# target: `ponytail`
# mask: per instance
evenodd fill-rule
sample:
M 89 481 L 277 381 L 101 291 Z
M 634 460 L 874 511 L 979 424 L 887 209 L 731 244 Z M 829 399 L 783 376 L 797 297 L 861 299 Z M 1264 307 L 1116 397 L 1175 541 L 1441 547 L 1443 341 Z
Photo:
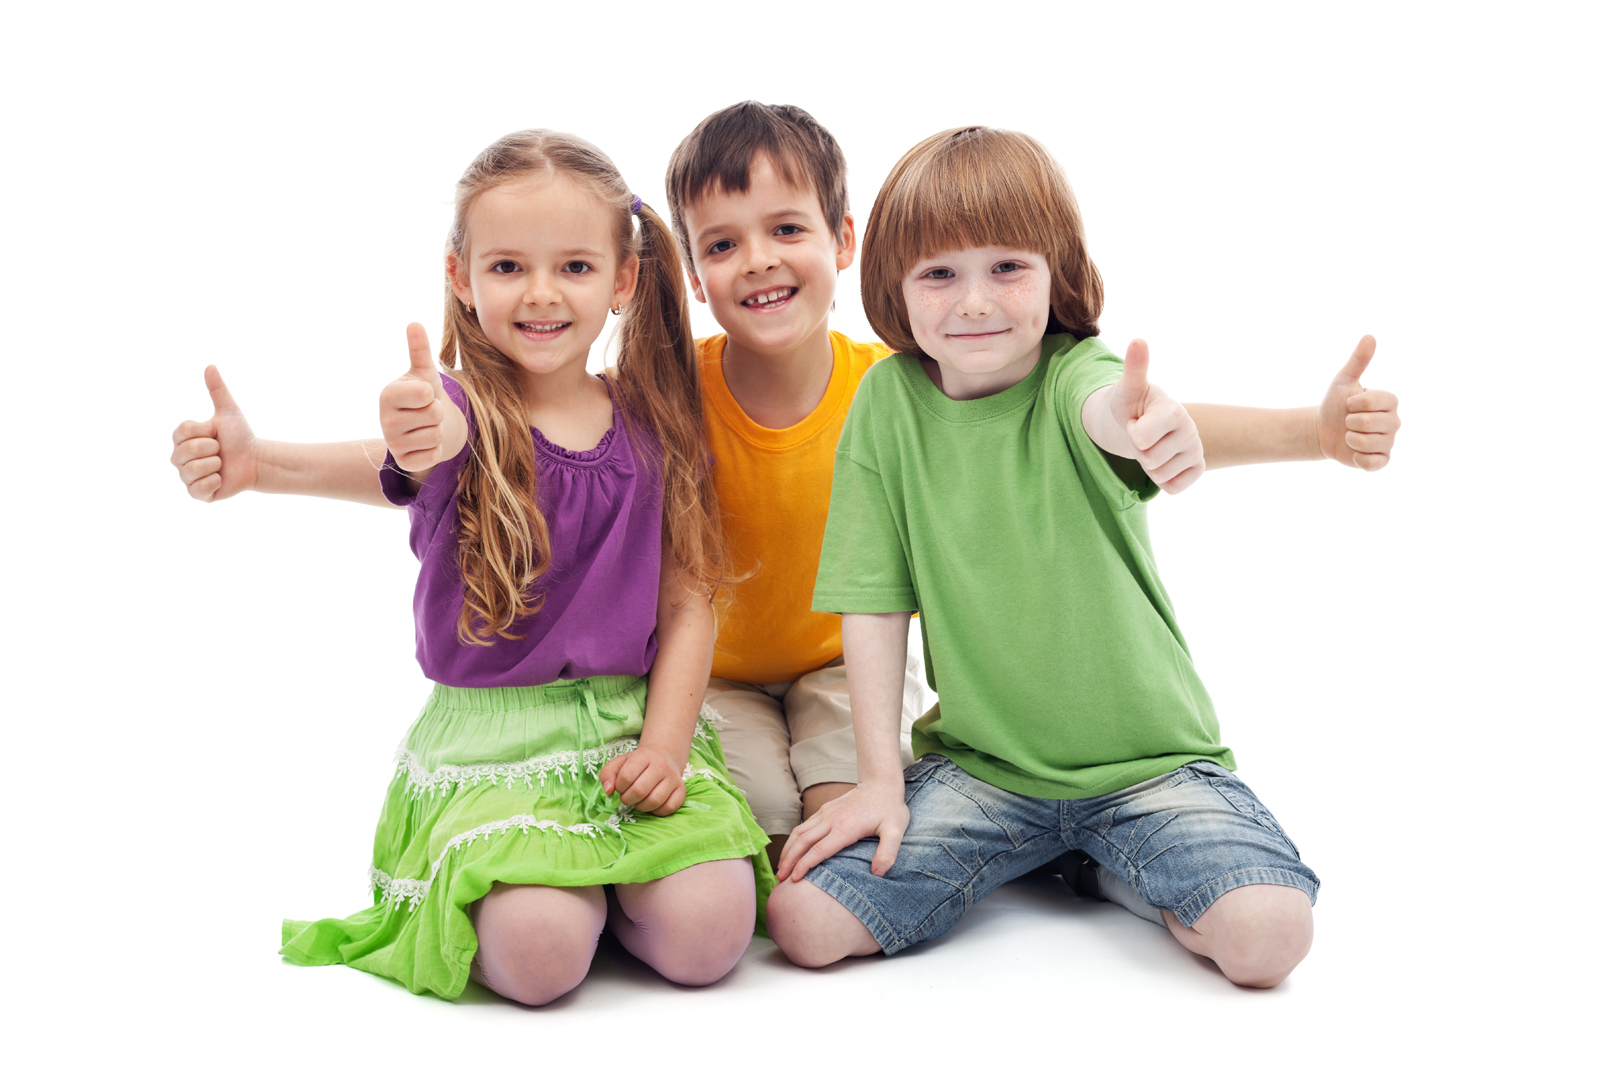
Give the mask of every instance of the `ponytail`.
M 556 172 L 586 185 L 613 210 L 620 259 L 639 256 L 639 280 L 619 327 L 619 357 L 612 376 L 623 425 L 643 462 L 659 468 L 665 547 L 689 593 L 714 597 L 730 583 L 714 482 L 709 475 L 696 353 L 691 335 L 682 261 L 676 240 L 658 215 L 632 194 L 609 158 L 586 140 L 550 131 L 528 130 L 506 136 L 480 153 L 457 184 L 455 220 L 446 247 L 461 263 L 466 261 L 466 216 L 482 192 L 519 177 Z M 519 639 L 511 627 L 542 607 L 535 583 L 550 569 L 549 527 L 538 506 L 536 451 L 527 423 L 516 365 L 490 343 L 476 317 L 448 286 L 440 359 L 467 396 L 476 428 L 458 481 L 458 564 L 465 596 L 456 631 L 462 643 L 487 646 L 496 638 Z M 660 445 L 649 449 L 636 431 L 643 425 Z
M 728 579 L 715 484 L 709 475 L 707 446 L 703 427 L 699 367 L 690 327 L 681 253 L 671 229 L 654 210 L 636 200 L 639 225 L 639 281 L 619 328 L 619 352 L 615 378 L 625 419 L 642 416 L 658 439 L 665 541 L 683 581 L 693 593 L 714 596 Z

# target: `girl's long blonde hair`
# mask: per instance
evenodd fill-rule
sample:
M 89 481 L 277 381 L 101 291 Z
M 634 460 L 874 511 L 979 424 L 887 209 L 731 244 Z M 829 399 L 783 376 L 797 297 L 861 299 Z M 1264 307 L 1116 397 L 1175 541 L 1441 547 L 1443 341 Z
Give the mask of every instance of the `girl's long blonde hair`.
M 690 327 L 680 251 L 669 227 L 647 206 L 639 204 L 634 231 L 635 199 L 609 157 L 582 138 L 546 130 L 524 130 L 501 138 L 476 157 L 457 184 L 454 221 L 446 247 L 460 265 L 467 263 L 466 215 L 482 192 L 513 180 L 540 175 L 563 176 L 587 187 L 613 212 L 619 263 L 636 254 L 640 261 L 638 285 L 618 327 L 619 353 L 612 381 L 623 424 L 643 462 L 659 470 L 663 490 L 664 568 L 675 562 L 682 580 L 696 593 L 714 596 L 725 580 L 725 552 L 703 425 L 698 368 Z M 456 629 L 461 642 L 487 646 L 496 637 L 516 639 L 511 626 L 541 608 L 535 583 L 550 567 L 549 529 L 538 505 L 536 452 L 529 429 L 516 365 L 489 342 L 474 313 L 456 296 L 447 279 L 445 319 L 440 358 L 470 400 L 477 427 L 469 458 L 462 468 L 458 485 L 459 543 L 457 558 L 466 596 Z M 660 449 L 648 448 L 633 431 L 641 424 L 652 431 Z

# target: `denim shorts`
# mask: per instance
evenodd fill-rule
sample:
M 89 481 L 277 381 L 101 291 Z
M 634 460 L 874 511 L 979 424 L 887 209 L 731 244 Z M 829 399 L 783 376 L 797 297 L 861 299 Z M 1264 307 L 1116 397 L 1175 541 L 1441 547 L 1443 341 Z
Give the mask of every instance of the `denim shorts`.
M 1314 904 L 1320 883 L 1274 818 L 1240 779 L 1215 763 L 1199 762 L 1117 792 L 1087 799 L 1049 800 L 1016 794 L 982 782 L 942 755 L 927 755 L 904 770 L 910 821 L 893 867 L 881 878 L 869 870 L 878 838 L 863 838 L 812 869 L 805 877 L 849 909 L 871 932 L 887 955 L 944 933 L 977 901 L 1008 881 L 1031 871 L 1067 850 L 1079 849 L 1131 885 L 1150 906 L 1171 911 L 1189 927 L 1224 893 L 1247 884 L 1273 884 L 1302 889 Z

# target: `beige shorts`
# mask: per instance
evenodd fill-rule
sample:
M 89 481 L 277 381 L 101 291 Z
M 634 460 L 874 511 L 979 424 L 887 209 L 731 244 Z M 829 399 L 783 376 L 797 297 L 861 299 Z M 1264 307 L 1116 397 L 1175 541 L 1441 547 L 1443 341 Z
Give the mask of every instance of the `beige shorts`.
M 755 685 L 712 677 L 704 700 L 720 717 L 718 727 L 728 769 L 748 801 L 757 822 L 769 836 L 788 835 L 801 820 L 803 790 L 827 782 L 857 783 L 856 750 L 844 662 L 836 659 L 790 683 Z M 922 677 L 920 640 L 908 652 L 901 725 L 901 764 L 911 763 L 910 726 L 923 712 L 925 687 Z

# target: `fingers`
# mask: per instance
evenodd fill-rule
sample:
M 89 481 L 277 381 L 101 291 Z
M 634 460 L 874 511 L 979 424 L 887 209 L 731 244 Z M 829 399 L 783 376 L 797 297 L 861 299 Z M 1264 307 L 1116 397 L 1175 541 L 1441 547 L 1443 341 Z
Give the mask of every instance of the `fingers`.
M 419 323 L 410 323 L 407 328 L 407 337 L 410 365 L 409 373 L 418 378 L 432 382 L 438 378 L 438 372 L 434 362 L 432 353 L 425 329 Z
M 782 850 L 778 869 L 775 873 L 776 878 L 780 881 L 790 876 L 800 858 L 806 854 L 813 844 L 827 836 L 828 828 L 826 820 L 822 819 L 820 813 L 795 828 Z
M 1347 410 L 1352 413 L 1375 411 L 1397 412 L 1398 406 L 1398 397 L 1394 394 L 1383 390 L 1367 389 L 1350 396 L 1347 400 Z M 1395 425 L 1398 427 L 1398 418 Z
M 1170 494 L 1176 494 L 1194 483 L 1205 470 L 1203 455 L 1196 449 L 1183 451 L 1157 468 L 1147 471 L 1148 476 L 1163 490 Z
M 879 845 L 875 851 L 871 864 L 871 872 L 878 877 L 883 877 L 894 864 L 904 833 L 904 826 L 894 827 L 886 825 L 879 829 Z
M 818 864 L 832 856 L 841 849 L 859 840 L 861 835 L 853 835 L 838 828 L 833 828 L 822 837 L 794 859 L 793 872 L 787 877 L 796 882 L 802 880 L 807 872 Z M 876 859 L 874 863 L 874 873 L 878 873 Z M 898 840 L 895 847 L 897 852 Z
M 1358 384 L 1361 377 L 1375 353 L 1376 341 L 1370 334 L 1361 338 L 1346 363 L 1336 375 L 1334 380 L 1335 384 Z
M 1352 411 L 1345 419 L 1346 432 L 1343 440 L 1352 453 L 1351 463 L 1359 469 L 1370 471 L 1380 470 L 1388 464 L 1401 423 L 1396 410 L 1398 400 L 1391 394 L 1383 394 L 1360 405 L 1355 402 L 1374 391 L 1367 391 L 1350 398 L 1349 405 Z
M 1135 339 L 1129 344 L 1124 363 L 1124 372 L 1118 388 L 1126 395 L 1141 393 L 1147 388 L 1149 356 L 1147 343 L 1141 339 Z
M 1157 482 L 1161 489 L 1171 495 L 1175 495 L 1192 485 L 1200 478 L 1204 471 L 1204 466 L 1202 462 L 1183 471 L 1171 479 L 1164 482 Z
M 215 438 L 216 434 L 214 423 L 210 421 L 200 422 L 192 420 L 185 420 L 175 430 L 173 434 L 173 441 L 175 445 L 182 445 L 185 441 L 195 438 Z M 175 457 L 173 461 L 176 465 L 177 461 Z
M 211 424 L 186 421 L 174 433 L 175 447 L 169 461 L 177 468 L 188 495 L 203 502 L 210 502 L 221 485 L 222 462 L 219 441 L 212 435 L 215 431 Z
M 204 378 L 214 406 L 214 418 L 223 415 L 239 414 L 241 410 L 226 386 L 219 371 L 213 364 L 205 368 Z
M 1180 427 L 1182 405 L 1170 404 L 1157 404 L 1149 409 L 1142 417 L 1129 421 L 1127 428 L 1130 439 L 1136 448 L 1142 450 L 1150 449 L 1164 437 Z

